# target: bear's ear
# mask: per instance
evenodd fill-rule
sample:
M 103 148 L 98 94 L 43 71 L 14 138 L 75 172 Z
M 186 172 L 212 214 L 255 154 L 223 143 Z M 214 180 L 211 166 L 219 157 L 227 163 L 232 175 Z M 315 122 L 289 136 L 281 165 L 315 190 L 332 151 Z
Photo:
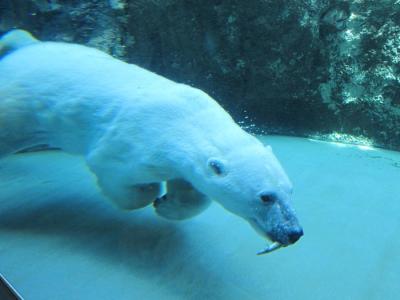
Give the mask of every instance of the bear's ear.
M 210 168 L 215 175 L 222 176 L 226 175 L 226 169 L 225 165 L 223 161 L 217 158 L 209 158 L 207 162 L 208 167 Z

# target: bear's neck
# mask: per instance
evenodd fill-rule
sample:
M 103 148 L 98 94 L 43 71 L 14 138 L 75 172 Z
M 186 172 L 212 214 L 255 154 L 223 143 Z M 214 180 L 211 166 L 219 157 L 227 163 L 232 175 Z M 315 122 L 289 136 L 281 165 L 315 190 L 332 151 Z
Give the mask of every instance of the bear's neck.
M 225 159 L 230 151 L 234 150 L 238 147 L 244 146 L 248 143 L 253 141 L 254 137 L 250 135 L 240 128 L 237 124 L 232 122 L 227 126 L 222 127 L 216 126 L 207 126 L 205 131 L 205 126 L 198 126 L 199 124 L 195 124 L 189 134 L 174 130 L 164 135 L 169 138 L 160 142 L 163 144 L 159 146 L 154 156 L 160 158 L 160 169 L 166 170 L 171 177 L 176 178 L 184 178 L 189 181 L 194 178 L 203 173 L 207 166 L 207 162 L 211 157 Z

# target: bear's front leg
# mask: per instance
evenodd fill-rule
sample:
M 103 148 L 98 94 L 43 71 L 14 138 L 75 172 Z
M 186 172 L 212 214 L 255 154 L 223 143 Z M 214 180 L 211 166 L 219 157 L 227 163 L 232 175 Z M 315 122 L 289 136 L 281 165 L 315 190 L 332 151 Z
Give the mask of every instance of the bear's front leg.
M 132 210 L 142 208 L 148 205 L 154 201 L 160 195 L 161 191 L 161 184 L 159 183 L 140 184 L 134 185 L 112 184 L 107 183 L 102 180 L 98 180 L 98 184 L 104 194 L 110 199 L 112 203 L 120 209 L 127 210 Z
M 211 201 L 207 196 L 199 192 L 187 181 L 180 179 L 175 179 L 167 182 L 167 194 L 156 199 L 153 204 L 158 215 L 164 218 L 172 220 L 181 220 L 191 218 L 201 213 L 210 205 Z
M 132 210 L 142 208 L 150 204 L 158 197 L 162 194 L 162 184 L 158 182 L 148 183 L 139 183 L 135 175 L 135 168 L 125 161 L 117 159 L 111 155 L 103 155 L 105 154 L 111 154 L 106 151 L 92 151 L 86 159 L 89 168 L 97 176 L 97 184 L 105 196 L 117 207 L 124 210 Z

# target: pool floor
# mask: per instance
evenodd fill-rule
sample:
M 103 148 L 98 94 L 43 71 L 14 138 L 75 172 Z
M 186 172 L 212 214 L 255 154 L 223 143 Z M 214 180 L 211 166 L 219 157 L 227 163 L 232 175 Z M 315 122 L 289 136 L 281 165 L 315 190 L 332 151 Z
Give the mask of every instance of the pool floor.
M 275 299 L 361 299 L 400 299 L 400 153 L 287 137 L 272 136 L 266 138 L 289 175 L 295 187 L 293 202 L 305 231 L 304 237 L 296 244 L 264 256 L 256 256 L 256 252 L 265 247 L 265 242 L 242 220 L 214 204 L 202 215 L 184 222 L 168 222 L 156 216 L 151 207 L 133 212 L 123 212 L 113 208 L 99 192 L 93 177 L 79 158 L 56 151 L 18 154 L 0 161 L 0 271 L 25 299 Z

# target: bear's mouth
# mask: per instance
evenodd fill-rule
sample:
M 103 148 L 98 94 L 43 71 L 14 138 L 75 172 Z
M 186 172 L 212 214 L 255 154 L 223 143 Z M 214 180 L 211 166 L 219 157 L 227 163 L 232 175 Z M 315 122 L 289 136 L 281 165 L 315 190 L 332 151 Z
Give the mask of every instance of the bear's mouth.
M 275 241 L 265 232 L 260 228 L 262 228 L 258 221 L 254 218 L 252 218 L 248 220 L 249 222 L 256 231 L 257 232 L 268 240 L 271 241 L 271 244 L 267 245 L 267 246 L 264 250 L 257 252 L 257 255 L 261 255 L 269 253 L 274 251 L 284 246 L 284 245 L 277 241 Z

